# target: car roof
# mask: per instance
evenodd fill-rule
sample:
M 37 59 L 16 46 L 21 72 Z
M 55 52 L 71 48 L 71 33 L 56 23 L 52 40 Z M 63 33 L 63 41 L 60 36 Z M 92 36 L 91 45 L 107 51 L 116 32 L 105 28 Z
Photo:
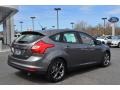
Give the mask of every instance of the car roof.
M 21 33 L 37 33 L 50 36 L 51 35 L 53 35 L 57 33 L 68 31 L 76 31 L 78 30 L 66 29 L 58 29 L 60 30 L 55 29 L 53 30 L 45 30 L 33 31 L 25 31 Z

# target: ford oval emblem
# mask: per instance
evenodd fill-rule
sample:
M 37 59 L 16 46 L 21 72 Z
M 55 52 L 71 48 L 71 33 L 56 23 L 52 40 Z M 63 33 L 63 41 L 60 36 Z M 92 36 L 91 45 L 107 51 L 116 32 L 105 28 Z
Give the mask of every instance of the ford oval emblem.
M 115 23 L 119 21 L 119 18 L 117 17 L 111 17 L 108 21 L 112 23 Z

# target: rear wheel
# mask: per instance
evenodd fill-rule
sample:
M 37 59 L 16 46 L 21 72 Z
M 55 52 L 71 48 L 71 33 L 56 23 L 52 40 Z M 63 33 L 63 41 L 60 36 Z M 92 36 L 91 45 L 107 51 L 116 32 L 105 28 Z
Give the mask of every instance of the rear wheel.
M 106 67 L 110 65 L 110 54 L 106 52 L 104 55 L 103 59 L 101 63 L 101 66 Z
M 47 77 L 48 80 L 52 82 L 57 82 L 63 79 L 65 75 L 66 71 L 66 69 L 64 61 L 60 59 L 57 59 L 55 60 L 49 65 L 46 77 Z

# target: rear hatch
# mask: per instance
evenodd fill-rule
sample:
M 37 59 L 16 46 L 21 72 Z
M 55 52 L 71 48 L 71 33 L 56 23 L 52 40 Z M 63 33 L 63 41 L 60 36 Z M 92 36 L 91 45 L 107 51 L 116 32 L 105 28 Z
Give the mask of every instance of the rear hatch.
M 38 32 L 26 31 L 27 32 L 23 32 L 20 37 L 15 40 L 12 45 L 11 50 L 13 54 L 14 57 L 22 59 L 26 59 L 30 57 L 32 55 L 31 48 L 32 47 L 35 42 L 36 44 L 36 40 L 37 41 L 45 36 L 45 35 L 42 34 Z

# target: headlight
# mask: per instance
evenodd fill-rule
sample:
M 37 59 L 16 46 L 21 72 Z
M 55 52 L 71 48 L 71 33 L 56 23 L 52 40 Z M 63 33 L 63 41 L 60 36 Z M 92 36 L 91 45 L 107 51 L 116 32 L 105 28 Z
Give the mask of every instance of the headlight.
M 119 42 L 115 41 L 112 41 L 113 44 L 117 44 Z

